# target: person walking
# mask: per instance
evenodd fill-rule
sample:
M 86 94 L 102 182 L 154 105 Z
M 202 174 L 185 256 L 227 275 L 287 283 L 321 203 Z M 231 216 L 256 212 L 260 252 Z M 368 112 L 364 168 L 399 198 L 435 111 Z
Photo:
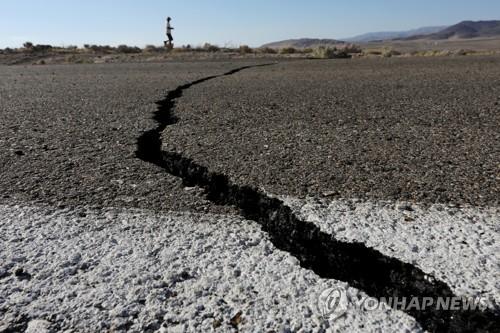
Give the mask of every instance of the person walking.
M 168 17 L 167 20 L 167 25 L 166 32 L 168 40 L 168 41 L 165 42 L 165 46 L 169 49 L 173 49 L 173 41 L 172 30 L 174 30 L 170 23 L 171 21 L 171 17 Z

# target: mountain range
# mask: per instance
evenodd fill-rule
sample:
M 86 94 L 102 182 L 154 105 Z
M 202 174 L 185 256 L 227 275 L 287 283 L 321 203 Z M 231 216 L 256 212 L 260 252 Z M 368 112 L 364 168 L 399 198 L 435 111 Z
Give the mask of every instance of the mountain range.
M 464 21 L 434 33 L 416 35 L 407 37 L 406 40 L 425 39 L 437 40 L 456 39 L 467 39 L 485 37 L 491 37 L 500 36 L 500 20 L 492 20 L 490 21 Z
M 319 46 L 334 46 L 348 42 L 353 43 L 361 43 L 373 41 L 403 40 L 441 40 L 464 39 L 495 37 L 500 37 L 500 20 L 491 20 L 489 21 L 463 21 L 457 24 L 450 26 L 437 26 L 425 27 L 406 31 L 386 32 L 372 32 L 342 40 L 330 39 L 317 39 L 311 38 L 293 39 L 270 43 L 263 45 L 263 47 L 278 48 L 290 47 L 301 48 L 313 48 Z
M 396 31 L 374 32 L 368 33 L 349 38 L 343 39 L 348 42 L 366 42 L 382 40 L 388 40 L 402 38 L 406 38 L 419 35 L 424 35 L 436 33 L 443 30 L 447 28 L 447 26 L 433 26 L 429 27 L 425 27 L 404 31 Z

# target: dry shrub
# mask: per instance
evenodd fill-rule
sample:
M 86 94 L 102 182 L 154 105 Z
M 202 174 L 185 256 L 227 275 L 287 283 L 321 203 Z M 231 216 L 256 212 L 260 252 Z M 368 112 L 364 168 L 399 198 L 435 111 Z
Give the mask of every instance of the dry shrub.
M 293 54 L 297 53 L 297 50 L 293 47 L 284 47 L 286 48 L 281 48 L 280 50 L 280 54 Z
M 164 51 L 164 49 L 163 47 L 159 47 L 154 45 L 146 45 L 144 49 L 144 52 L 149 53 L 159 53 Z
M 248 54 L 253 53 L 253 49 L 251 48 L 247 45 L 241 45 L 239 48 L 239 53 L 242 54 Z
M 202 49 L 205 51 L 210 52 L 218 52 L 220 51 L 220 47 L 216 45 L 213 45 L 209 43 L 205 43 Z
M 345 52 L 349 54 L 359 54 L 363 52 L 363 50 L 358 45 L 352 44 L 346 44 L 342 46 L 341 45 L 340 49 Z
M 130 54 L 134 54 L 141 53 L 142 51 L 139 47 L 124 45 L 119 45 L 116 50 L 117 50 L 118 53 Z
M 23 45 L 23 46 L 26 51 L 35 52 L 46 52 L 51 50 L 54 48 L 50 45 L 46 45 L 40 44 L 34 45 L 33 43 L 29 42 L 25 42 Z
M 276 49 L 267 47 L 261 47 L 263 48 L 259 48 L 256 50 L 258 53 L 265 54 L 276 54 L 279 52 Z
M 346 58 L 350 58 L 351 56 L 343 50 L 340 50 L 334 47 L 329 47 L 321 46 L 316 48 L 315 48 L 312 53 L 312 57 L 319 59 L 335 59 Z
M 387 49 L 382 52 L 382 56 L 388 58 L 395 56 L 400 56 L 401 54 L 402 53 L 396 50 L 391 49 Z
M 114 48 L 108 45 L 92 45 L 86 44 L 85 43 L 84 48 L 91 51 L 95 53 L 112 53 L 114 50 Z
M 0 53 L 3 54 L 12 54 L 16 52 L 14 49 L 8 47 L 2 50 L 0 50 Z

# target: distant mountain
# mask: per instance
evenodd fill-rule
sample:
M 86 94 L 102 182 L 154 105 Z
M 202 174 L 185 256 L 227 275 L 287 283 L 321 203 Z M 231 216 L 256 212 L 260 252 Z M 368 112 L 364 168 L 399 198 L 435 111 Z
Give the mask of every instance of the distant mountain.
M 429 39 L 434 40 L 457 39 L 466 39 L 482 37 L 491 37 L 500 36 L 500 20 L 492 20 L 490 21 L 464 21 L 452 26 L 451 26 L 436 33 L 420 35 L 421 36 L 413 36 L 409 39 Z
M 300 39 L 292 39 L 275 42 L 270 43 L 262 45 L 262 47 L 265 47 L 279 49 L 281 48 L 292 47 L 301 49 L 306 48 L 314 48 L 320 46 L 333 46 L 341 44 L 345 44 L 346 42 L 333 39 L 321 39 L 305 38 Z
M 316 39 L 308 38 L 284 40 L 263 45 L 263 47 L 278 48 L 290 47 L 299 48 L 312 48 L 320 46 L 333 46 L 347 43 L 360 43 L 372 41 L 391 40 L 412 40 L 423 39 L 436 40 L 459 39 L 468 39 L 482 37 L 500 37 L 500 20 L 492 20 L 488 21 L 464 21 L 452 26 L 434 26 L 426 27 L 405 31 L 381 32 L 373 32 L 345 39 L 343 41 L 332 39 Z
M 358 43 L 374 41 L 385 40 L 397 39 L 408 38 L 414 36 L 426 35 L 436 33 L 443 30 L 447 28 L 447 26 L 432 26 L 428 27 L 424 27 L 405 31 L 394 31 L 378 32 L 374 32 L 368 33 L 345 39 L 345 41 L 350 42 L 354 42 Z

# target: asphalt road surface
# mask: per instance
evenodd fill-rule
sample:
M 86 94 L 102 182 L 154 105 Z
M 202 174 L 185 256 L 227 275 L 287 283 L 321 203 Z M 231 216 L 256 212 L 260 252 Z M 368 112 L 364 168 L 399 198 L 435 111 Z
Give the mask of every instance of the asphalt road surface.
M 200 331 L 333 332 L 468 331 L 498 329 L 500 296 L 499 161 L 500 57 L 458 57 L 423 59 L 366 59 L 347 61 L 289 61 L 262 66 L 267 61 L 203 62 L 184 63 L 0 67 L 0 164 L 0 332 L 107 331 L 189 332 Z M 411 311 L 382 307 L 368 311 L 353 305 L 367 296 L 414 295 L 451 296 L 480 298 L 489 310 L 479 312 Z M 334 289 L 347 295 L 346 307 L 338 317 L 324 311 L 324 292 Z M 161 140 L 150 147 L 138 145 L 145 136 Z
M 165 92 L 181 84 L 230 69 L 239 65 L 213 62 L 209 63 L 160 64 L 143 65 L 139 64 L 54 66 L 1 67 L 0 96 L 1 124 L 0 175 L 1 201 L 6 202 L 20 202 L 25 201 L 50 204 L 56 206 L 79 206 L 147 208 L 157 210 L 181 210 L 221 212 L 228 209 L 214 207 L 192 189 L 186 189 L 177 178 L 170 176 L 161 170 L 142 162 L 135 157 L 136 141 L 141 132 L 153 127 L 155 123 L 151 118 L 157 107 L 155 102 L 163 98 Z
M 165 144 L 167 151 L 178 151 L 212 170 L 227 174 L 238 183 L 259 186 L 272 193 L 299 196 L 327 196 L 335 198 L 352 198 L 406 200 L 415 202 L 465 204 L 476 206 L 497 206 L 500 198 L 500 57 L 442 58 L 380 59 L 350 61 L 301 61 L 251 69 L 223 79 L 209 81 L 186 90 L 175 110 L 180 122 L 167 128 Z

